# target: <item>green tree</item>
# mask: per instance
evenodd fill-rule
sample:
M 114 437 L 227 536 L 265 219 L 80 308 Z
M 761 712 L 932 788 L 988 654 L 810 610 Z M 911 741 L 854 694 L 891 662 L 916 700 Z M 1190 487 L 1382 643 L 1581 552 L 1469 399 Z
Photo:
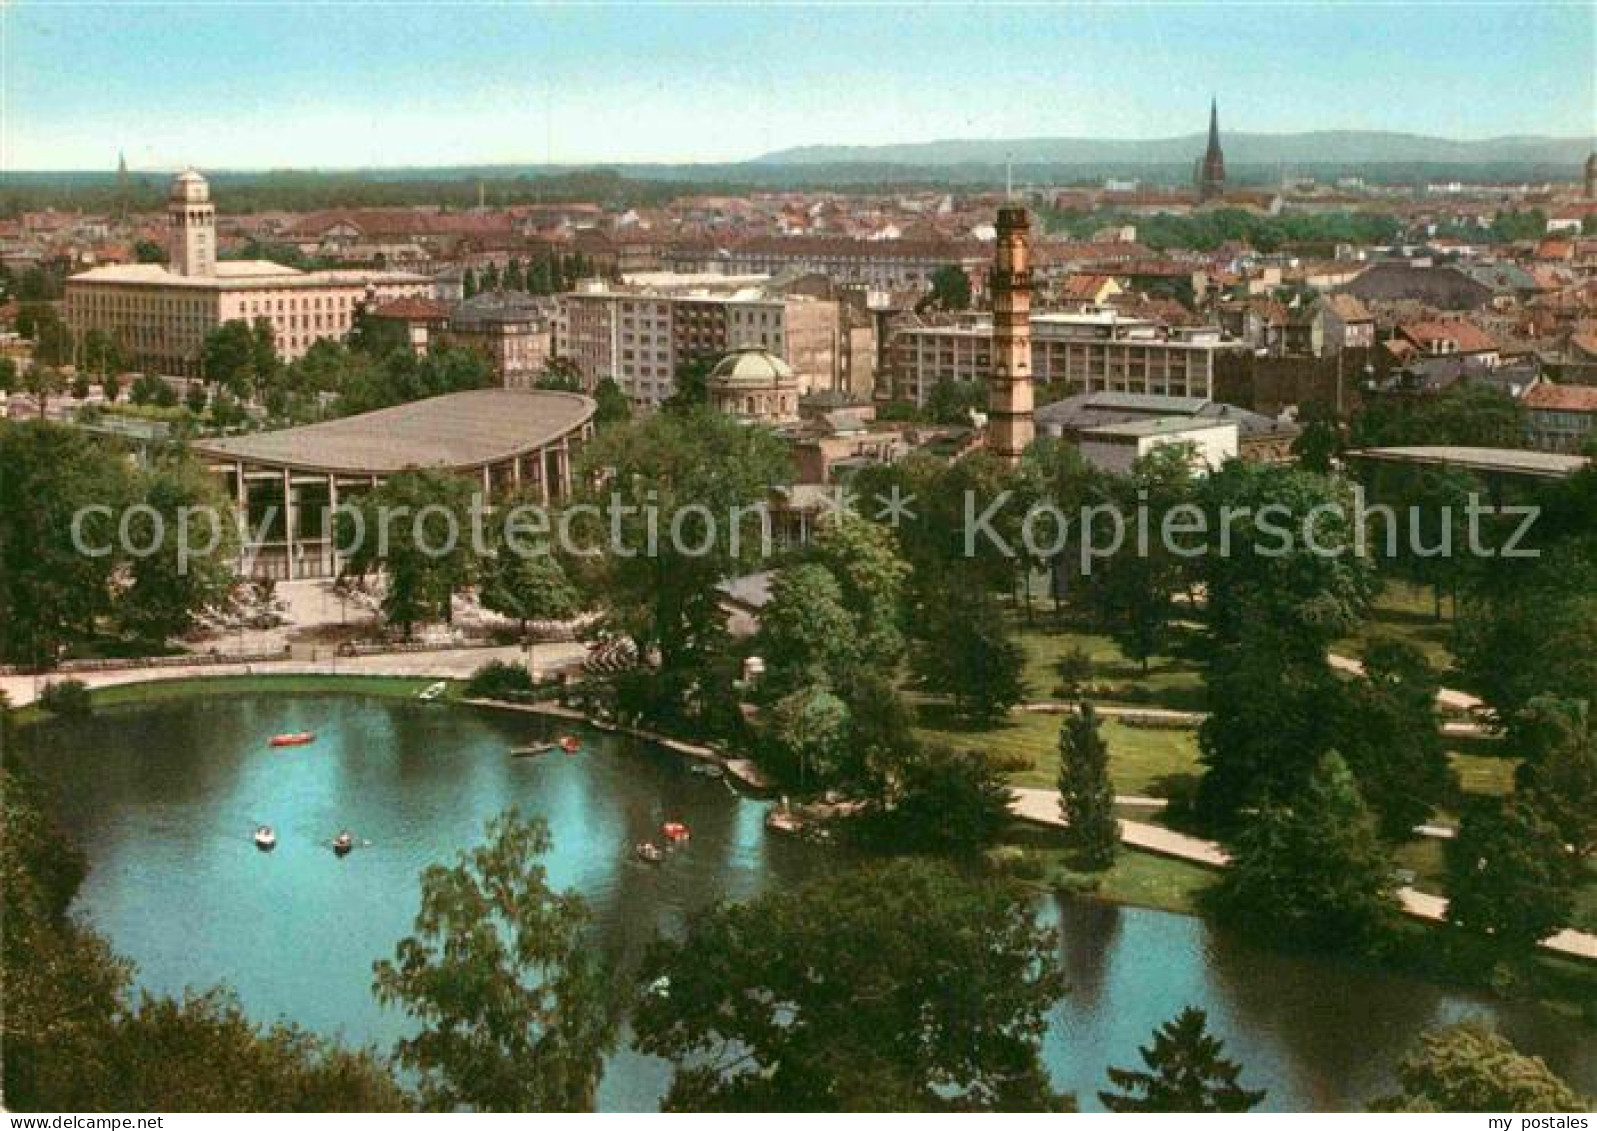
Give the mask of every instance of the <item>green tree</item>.
M 535 388 L 556 391 L 583 392 L 586 384 L 580 367 L 572 359 L 552 354 L 545 362 L 535 382 Z
M 843 510 L 821 522 L 812 547 L 814 557 L 837 581 L 841 601 L 853 620 L 852 633 L 860 662 L 876 670 L 891 672 L 903 657 L 906 647 L 903 624 L 909 566 L 899 554 L 894 536 L 888 529 L 868 522 Z
M 944 264 L 935 270 L 931 278 L 930 292 L 920 305 L 945 311 L 963 311 L 970 307 L 972 292 L 970 278 L 964 269 L 954 264 Z
M 22 390 L 36 401 L 38 408 L 38 416 L 41 421 L 47 417 L 48 405 L 51 398 L 63 392 L 66 387 L 65 375 L 58 369 L 48 364 L 42 364 L 37 361 L 23 373 L 21 380 Z
M 1576 859 L 1566 847 L 1559 829 L 1518 796 L 1506 800 L 1475 798 L 1465 807 L 1456 837 L 1445 843 L 1447 920 L 1477 935 L 1489 937 L 1506 949 L 1527 949 L 1571 922 L 1578 873 Z
M 891 781 L 867 816 L 866 834 L 892 849 L 971 857 L 994 842 L 1009 821 L 1010 788 L 1003 774 L 982 752 L 933 746 L 910 750 L 893 770 Z
M 832 573 L 823 565 L 806 562 L 780 571 L 772 582 L 770 600 L 762 610 L 756 648 L 767 666 L 761 689 L 768 698 L 778 698 L 798 688 L 815 684 L 836 689 L 849 686 L 861 661 L 853 619 L 844 604 L 842 590 Z
M 501 542 L 485 566 L 479 597 L 484 608 L 517 620 L 521 636 L 525 637 L 528 622 L 534 620 L 564 621 L 574 617 L 582 611 L 582 598 L 558 559 L 546 550 L 532 551 L 531 547 L 516 548 Z
M 1114 861 L 1120 838 L 1119 825 L 1114 813 L 1115 795 L 1108 768 L 1109 753 L 1094 706 L 1083 701 L 1076 712 L 1066 717 L 1061 725 L 1058 739 L 1059 759 L 1058 785 L 1061 813 L 1069 828 L 1069 834 L 1085 866 L 1093 870 L 1107 869 Z
M 1220 907 L 1230 918 L 1252 925 L 1282 942 L 1317 947 L 1368 947 L 1383 939 L 1396 912 L 1391 857 L 1377 835 L 1374 818 L 1341 757 L 1327 753 L 1297 795 L 1264 803 L 1233 840 L 1230 866 L 1223 872 L 1215 893 Z
M 1200 760 L 1204 766 L 1197 804 L 1206 819 L 1222 827 L 1235 821 L 1241 813 L 1271 798 L 1291 799 L 1338 739 L 1334 705 L 1341 701 L 1342 687 L 1317 639 L 1293 631 L 1292 627 L 1262 619 L 1239 626 L 1240 640 L 1221 644 L 1207 654 L 1204 675 L 1208 715 L 1199 729 Z
M 601 428 L 617 424 L 624 424 L 630 420 L 632 411 L 630 400 L 613 378 L 607 377 L 596 383 L 593 393 L 597 406 L 594 419 L 596 426 Z
M 1138 662 L 1146 672 L 1151 657 L 1169 651 L 1176 611 L 1175 597 L 1190 581 L 1187 560 L 1180 555 L 1181 547 L 1156 534 L 1141 544 L 1128 545 L 1094 568 L 1086 580 L 1086 596 L 1093 613 L 1128 659 Z M 1193 507 L 1192 449 L 1187 444 L 1166 445 L 1137 460 L 1130 476 L 1112 485 L 1110 501 L 1125 515 L 1136 515 L 1142 507 L 1151 531 L 1163 531 L 1167 515 L 1178 507 Z
M 1239 1082 L 1241 1065 L 1223 1056 L 1224 1042 L 1207 1031 L 1207 1016 L 1204 1010 L 1189 1006 L 1154 1032 L 1152 1045 L 1138 1047 L 1146 1071 L 1109 1067 L 1106 1072 L 1117 1092 L 1099 1092 L 1100 1100 L 1110 1112 L 1177 1113 L 1249 1112 L 1265 1099 L 1266 1091 L 1245 1089 Z
M 9 395 L 20 387 L 20 375 L 15 359 L 8 357 L 0 357 L 0 394 Z
M 136 478 L 132 489 L 144 508 L 130 513 L 126 581 L 117 594 L 114 610 L 118 623 L 141 639 L 158 641 L 187 631 L 202 610 L 226 608 L 236 581 L 237 523 L 227 498 L 204 467 L 194 458 L 180 454 L 162 459 Z
M 709 403 L 708 376 L 719 358 L 708 356 L 684 361 L 678 365 L 674 375 L 673 390 L 670 396 L 661 403 L 661 410 L 671 412 L 689 412 L 706 407 Z
M 1332 407 L 1315 400 L 1304 405 L 1299 416 L 1301 430 L 1293 442 L 1292 450 L 1303 470 L 1321 474 L 1331 473 L 1333 461 L 1342 449 L 1341 423 Z
M 951 697 L 957 709 L 972 719 L 987 720 L 999 718 L 1024 697 L 1024 652 L 1014 640 L 1000 608 L 990 594 L 946 591 L 927 603 L 920 611 L 917 646 L 911 651 L 912 666 L 927 691 Z
M 1474 1019 L 1428 1030 L 1397 1068 L 1402 1091 L 1375 1101 L 1373 1110 L 1419 1112 L 1578 1112 L 1590 1110 L 1591 1102 L 1554 1074 L 1541 1058 L 1520 1054 L 1511 1043 Z
M 971 425 L 971 411 L 982 412 L 986 410 L 988 396 L 985 384 L 978 381 L 963 381 L 946 378 L 937 381 L 927 393 L 922 408 L 922 415 L 931 423 L 943 425 Z
M 846 744 L 850 719 L 847 705 L 822 684 L 798 687 L 775 701 L 769 712 L 767 733 L 784 770 L 792 774 L 802 790 L 830 783 L 841 777 L 848 752 Z
M 689 720 L 709 726 L 732 725 L 725 717 L 734 701 L 730 686 L 737 667 L 730 655 L 718 585 L 754 565 L 761 546 L 761 511 L 771 489 L 791 477 L 787 448 L 765 431 L 747 428 L 711 411 L 658 413 L 605 431 L 585 450 L 579 481 L 593 486 L 583 498 L 606 510 L 600 530 L 573 525 L 573 536 L 607 544 L 615 532 L 620 551 L 605 553 L 585 580 L 591 593 L 606 604 L 617 627 L 634 639 L 640 655 L 657 655 L 658 665 L 636 709 L 656 719 Z
M 239 399 L 247 399 L 254 393 L 257 380 L 255 339 L 249 323 L 240 319 L 232 319 L 213 330 L 206 337 L 203 348 L 203 370 L 206 380 L 226 389 Z
M 469 535 L 472 485 L 457 477 L 435 471 L 419 470 L 400 472 L 363 497 L 354 513 L 340 515 L 339 544 L 351 548 L 343 569 L 343 577 L 362 577 L 382 573 L 384 580 L 382 611 L 388 623 L 400 626 L 407 640 L 418 622 L 452 619 L 452 596 L 474 582 L 476 563 Z
M 393 959 L 374 963 L 374 992 L 382 1003 L 401 1007 L 421 1028 L 397 1043 L 397 1060 L 419 1078 L 424 1106 L 435 1111 L 466 1107 L 482 1111 L 583 1111 L 592 1109 L 605 1054 L 613 1044 L 619 1019 L 588 933 L 591 915 L 580 895 L 553 891 L 541 859 L 551 848 L 547 828 L 541 820 L 525 820 L 514 809 L 488 822 L 485 843 L 460 854 L 454 866 L 432 865 L 421 874 L 422 897 L 413 935 L 399 942 Z
M 1364 675 L 1345 686 L 1336 742 L 1376 815 L 1382 835 L 1391 840 L 1409 840 L 1415 826 L 1425 821 L 1437 806 L 1449 799 L 1456 785 L 1441 738 L 1436 709 L 1439 680 L 1422 651 L 1407 642 L 1383 638 L 1367 646 L 1363 655 Z
M 84 433 L 40 420 L 0 426 L 0 655 L 10 662 L 51 667 L 68 641 L 94 633 L 97 619 L 111 610 L 111 578 L 117 567 L 115 510 L 131 497 L 126 466 L 113 452 Z M 83 546 L 96 550 L 95 554 L 80 553 L 74 542 L 74 519 L 83 516 L 77 528 Z
M 1517 788 L 1527 803 L 1556 828 L 1567 843 L 1583 858 L 1597 852 L 1597 732 L 1588 703 L 1540 696 L 1532 700 L 1513 724 L 1513 733 L 1525 758 L 1516 772 Z
M 951 868 L 925 861 L 902 861 L 847 870 L 740 905 L 727 905 L 692 917 L 681 941 L 659 939 L 645 960 L 639 984 L 650 987 L 633 1017 L 639 1050 L 671 1060 L 676 1070 L 664 1105 L 672 1111 L 815 1111 L 1058 1110 L 1068 1102 L 1052 1091 L 1040 1054 L 1049 1011 L 1064 989 L 1054 935 L 1037 924 L 1028 897 L 1002 884 L 967 879 Z

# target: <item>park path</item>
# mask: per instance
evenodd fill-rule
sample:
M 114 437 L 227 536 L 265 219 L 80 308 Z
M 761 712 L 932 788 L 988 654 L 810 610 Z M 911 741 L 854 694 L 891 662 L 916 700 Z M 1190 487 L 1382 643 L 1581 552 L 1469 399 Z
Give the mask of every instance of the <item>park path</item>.
M 1227 866 L 1230 858 L 1218 844 L 1159 826 L 1121 819 L 1120 823 L 1123 844 L 1156 854 L 1216 868 Z M 1058 791 L 1040 788 L 1014 787 L 1012 791 L 1011 812 L 1023 821 L 1062 829 L 1066 823 L 1059 811 Z M 1542 941 L 1541 946 L 1549 951 L 1590 960 L 1597 960 L 1597 935 L 1567 928 Z M 1403 886 L 1397 893 L 1402 910 L 1411 917 L 1434 922 L 1444 921 L 1447 903 L 1444 898 Z

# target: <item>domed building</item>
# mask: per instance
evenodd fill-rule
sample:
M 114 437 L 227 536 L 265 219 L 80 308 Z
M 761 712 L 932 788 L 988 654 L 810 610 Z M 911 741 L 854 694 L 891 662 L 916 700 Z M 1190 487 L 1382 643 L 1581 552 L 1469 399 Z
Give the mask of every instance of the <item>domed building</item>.
M 707 384 L 710 403 L 717 411 L 746 420 L 769 424 L 787 423 L 798 419 L 799 379 L 791 366 L 763 346 L 751 346 L 733 350 L 720 360 L 708 375 Z

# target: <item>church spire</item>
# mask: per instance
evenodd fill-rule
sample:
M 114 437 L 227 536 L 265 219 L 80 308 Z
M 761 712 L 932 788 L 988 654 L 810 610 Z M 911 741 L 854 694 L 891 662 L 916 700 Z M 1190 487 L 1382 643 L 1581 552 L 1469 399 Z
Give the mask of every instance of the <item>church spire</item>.
M 1208 140 L 1206 151 L 1198 166 L 1195 186 L 1200 200 L 1209 200 L 1224 194 L 1226 177 L 1224 159 L 1219 136 L 1217 98 L 1212 98 Z

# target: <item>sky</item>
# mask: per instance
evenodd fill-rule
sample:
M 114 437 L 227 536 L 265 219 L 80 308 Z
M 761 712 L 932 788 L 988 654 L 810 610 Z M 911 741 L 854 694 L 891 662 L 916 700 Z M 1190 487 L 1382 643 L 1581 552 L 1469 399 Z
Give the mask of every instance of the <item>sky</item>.
M 1204 130 L 1210 94 L 1219 97 L 1224 128 L 1251 132 L 1373 128 L 1469 139 L 1527 133 L 1590 138 L 1597 130 L 1597 3 L 1306 3 L 944 4 L 615 4 L 283 2 L 0 0 L 0 170 L 113 168 L 120 149 L 133 168 L 311 168 L 470 164 L 738 161 L 790 146 L 1015 137 L 1166 137 Z

